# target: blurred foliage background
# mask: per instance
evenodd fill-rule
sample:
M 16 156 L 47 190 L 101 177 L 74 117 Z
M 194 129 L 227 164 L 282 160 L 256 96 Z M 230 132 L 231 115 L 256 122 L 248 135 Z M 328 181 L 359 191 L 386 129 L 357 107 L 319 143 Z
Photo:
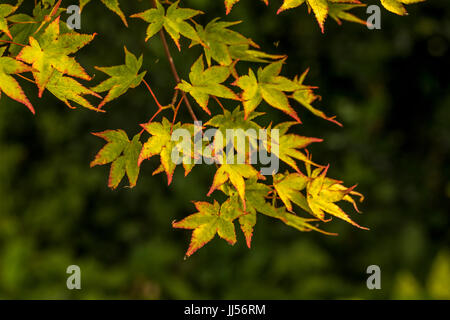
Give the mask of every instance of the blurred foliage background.
M 255 40 L 265 52 L 289 54 L 284 74 L 294 76 L 311 67 L 306 83 L 319 86 L 322 99 L 316 105 L 343 123 L 343 129 L 297 108 L 304 123 L 296 128 L 299 134 L 324 138 L 324 142 L 310 148 L 319 164 L 332 164 L 328 175 L 345 181 L 346 185 L 356 184 L 367 200 L 360 207 L 365 214 L 351 216 L 359 223 L 372 229 L 364 232 L 336 219 L 324 229 L 340 233 L 336 238 L 314 233 L 301 233 L 267 217 L 260 217 L 255 230 L 252 249 L 248 251 L 241 233 L 235 247 L 216 239 L 187 260 L 183 260 L 191 232 L 171 229 L 171 222 L 194 212 L 191 200 L 203 200 L 212 180 L 213 168 L 197 167 L 186 179 L 178 168 L 172 185 L 167 188 L 165 175 L 151 176 L 157 161 L 145 162 L 136 188 L 107 189 L 108 167 L 89 168 L 89 163 L 104 143 L 89 132 L 123 128 L 130 136 L 140 131 L 138 124 L 146 121 L 156 110 L 155 104 L 143 85 L 108 105 L 106 115 L 83 109 L 70 110 L 48 93 L 39 101 L 35 87 L 21 81 L 37 112 L 35 117 L 23 106 L 4 96 L 0 99 L 0 298 L 79 299 L 111 298 L 158 299 L 242 299 L 246 298 L 269 299 L 450 299 L 449 215 L 450 211 L 450 2 L 432 1 L 408 7 L 409 16 L 399 17 L 382 9 L 382 29 L 371 31 L 363 26 L 349 23 L 339 26 L 329 18 L 324 35 L 305 7 L 274 15 L 281 1 L 273 1 L 268 8 L 260 1 L 242 0 L 226 18 L 222 0 L 183 0 L 183 5 L 207 12 L 200 20 L 203 24 L 215 17 L 244 21 L 234 29 Z M 144 53 L 144 69 L 148 70 L 147 78 L 162 102 L 169 103 L 174 83 L 158 37 L 144 43 L 146 25 L 138 19 L 129 19 L 129 29 L 97 0 L 84 7 L 81 33 L 100 33 L 93 42 L 78 54 L 78 60 L 95 77 L 94 84 L 106 78 L 92 67 L 123 64 L 123 45 L 136 54 Z M 181 54 L 170 44 L 179 71 L 185 79 L 189 68 L 201 52 L 199 47 L 187 49 L 189 42 L 184 42 Z M 69 291 L 66 287 L 66 267 L 73 264 L 80 265 L 82 273 L 82 290 Z M 382 290 L 368 290 L 366 268 L 373 263 L 381 268 Z M 148 1 L 122 1 L 123 10 L 129 15 L 149 8 Z M 265 122 L 287 120 L 281 113 L 262 108 L 269 113 L 261 119 Z M 360 17 L 366 17 L 365 8 L 353 10 Z M 182 109 L 181 119 L 190 121 L 186 110 Z M 207 119 L 199 107 L 196 114 Z M 211 106 L 214 112 L 221 112 L 217 106 Z

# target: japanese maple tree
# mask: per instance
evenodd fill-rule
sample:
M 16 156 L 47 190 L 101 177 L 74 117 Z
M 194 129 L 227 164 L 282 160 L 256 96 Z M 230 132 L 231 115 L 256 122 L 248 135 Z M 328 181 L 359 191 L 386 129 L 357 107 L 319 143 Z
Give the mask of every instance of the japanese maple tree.
M 23 0 L 19 0 L 14 4 L 0 4 L 0 93 L 23 104 L 33 113 L 40 112 L 30 102 L 21 87 L 22 80 L 36 84 L 39 99 L 47 91 L 71 108 L 81 106 L 96 112 L 107 112 L 109 102 L 126 94 L 131 90 L 147 90 L 156 104 L 156 112 L 136 126 L 136 132 L 130 134 L 121 129 L 111 129 L 93 134 L 104 140 L 105 144 L 91 163 L 91 167 L 110 164 L 108 186 L 113 189 L 126 182 L 131 188 L 137 184 L 141 166 L 148 165 L 145 161 L 157 155 L 161 162 L 153 174 L 164 173 L 170 185 L 177 166 L 182 163 L 186 176 L 206 158 L 217 168 L 207 195 L 213 198 L 210 202 L 194 201 L 196 212 L 179 221 L 173 222 L 172 227 L 194 230 L 186 256 L 191 255 L 217 235 L 231 244 L 236 243 L 236 226 L 240 226 L 249 248 L 258 217 L 262 215 L 271 217 L 301 231 L 315 231 L 330 235 L 335 234 L 322 230 L 318 223 L 325 224 L 335 218 L 341 219 L 358 228 L 364 229 L 339 207 L 340 200 L 351 203 L 358 212 L 355 198 L 362 202 L 363 196 L 355 190 L 355 186 L 346 187 L 343 182 L 327 176 L 329 165 L 323 165 L 324 159 L 313 159 L 306 147 L 323 139 L 301 135 L 301 113 L 309 112 L 334 124 L 341 125 L 336 119 L 312 105 L 319 96 L 315 93 L 316 87 L 306 84 L 308 70 L 292 78 L 283 75 L 283 67 L 290 62 L 284 54 L 266 53 L 252 40 L 232 29 L 238 22 L 211 17 L 205 26 L 196 21 L 198 16 L 207 14 L 193 8 L 185 8 L 182 1 L 148 1 L 148 9 L 142 12 L 123 13 L 118 0 L 100 0 L 106 7 L 118 15 L 126 28 L 128 19 L 140 19 L 143 43 L 154 37 L 160 38 L 175 81 L 165 89 L 173 91 L 173 100 L 165 106 L 158 101 L 157 94 L 145 79 L 149 74 L 142 67 L 145 56 L 128 51 L 124 46 L 124 63 L 113 66 L 96 66 L 104 79 L 95 82 L 76 58 L 77 52 L 87 45 L 95 45 L 95 34 L 82 34 L 70 29 L 59 15 L 66 10 L 61 0 L 36 0 L 32 16 L 20 11 Z M 367 6 L 363 0 L 283 0 L 276 14 L 298 7 L 305 8 L 313 14 L 319 26 L 318 31 L 324 32 L 328 15 L 340 24 L 342 20 L 364 24 L 367 22 L 351 13 L 352 8 Z M 273 171 L 262 175 L 261 165 L 252 161 L 252 154 L 263 151 L 272 155 L 289 169 L 284 172 Z M 201 53 L 191 66 L 175 66 L 170 50 L 190 50 L 191 47 L 201 47 Z M 290 121 L 262 126 L 258 119 L 265 115 L 257 110 L 263 103 L 287 115 Z M 399 15 L 407 14 L 405 6 L 422 0 L 381 0 L 381 4 L 388 10 Z M 172 138 L 177 129 L 190 133 L 190 139 L 183 144 Z M 217 130 L 211 139 L 195 138 L 199 128 Z M 233 163 L 224 153 L 225 148 L 243 159 L 242 163 Z M 229 13 L 241 0 L 225 0 L 225 14 Z M 188 112 L 193 122 L 183 123 L 177 120 L 177 114 Z M 252 61 L 251 67 L 244 73 L 239 73 L 237 65 Z M 177 70 L 182 67 L 189 71 L 189 78 L 181 79 Z M 79 0 L 81 10 L 88 10 L 90 0 Z M 230 139 L 226 134 L 228 130 L 237 130 L 241 135 Z M 213 114 L 210 103 L 219 105 L 223 113 Z M 227 200 L 221 203 L 213 197 L 222 192 Z M 174 162 L 173 154 L 182 152 L 182 162 Z M 180 38 L 187 38 L 191 46 L 182 48 Z M 239 137 L 248 142 L 244 149 L 238 147 Z M 265 137 L 250 135 L 258 130 L 265 133 Z M 223 103 L 227 99 L 234 107 L 228 110 Z M 183 152 L 191 145 L 198 145 L 193 151 Z M 80 79 L 93 84 L 88 86 L 81 84 Z

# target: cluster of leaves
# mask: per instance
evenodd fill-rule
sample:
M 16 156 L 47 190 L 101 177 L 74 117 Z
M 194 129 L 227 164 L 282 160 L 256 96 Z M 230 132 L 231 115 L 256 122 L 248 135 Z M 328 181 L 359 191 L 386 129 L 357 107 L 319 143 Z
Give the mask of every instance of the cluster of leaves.
M 350 10 L 359 7 L 367 6 L 364 0 L 289 0 L 284 0 L 277 12 L 278 14 L 286 10 L 299 7 L 305 3 L 308 9 L 308 12 L 313 12 L 323 33 L 324 31 L 324 24 L 328 16 L 334 19 L 340 25 L 342 20 L 359 23 L 364 24 L 367 22 L 348 12 Z M 426 1 L 424 0 L 380 0 L 382 5 L 388 10 L 399 15 L 407 15 L 407 12 L 404 6 L 406 4 L 412 4 Z M 233 6 L 241 0 L 225 0 L 225 5 L 227 14 L 230 12 Z M 269 4 L 269 0 L 261 0 L 267 5 Z
M 137 57 L 125 48 L 125 63 L 121 65 L 95 68 L 109 76 L 106 80 L 90 88 L 80 83 L 92 79 L 72 55 L 95 39 L 95 35 L 80 34 L 68 28 L 58 17 L 65 9 L 61 7 L 61 0 L 42 0 L 37 2 L 32 16 L 16 12 L 23 1 L 19 0 L 16 5 L 0 4 L 0 92 L 24 104 L 34 113 L 34 109 L 15 77 L 36 83 L 39 98 L 47 90 L 70 107 L 72 102 L 92 110 L 104 112 L 102 106 L 144 83 L 159 109 L 132 139 L 122 130 L 108 130 L 94 134 L 107 142 L 92 162 L 91 166 L 111 164 L 108 186 L 116 189 L 126 174 L 131 188 L 136 185 L 142 163 L 154 156 L 159 156 L 161 162 L 153 174 L 165 173 L 170 184 L 177 165 L 172 158 L 173 153 L 181 153 L 186 176 L 202 158 L 214 162 L 217 169 L 207 196 L 219 190 L 228 198 L 222 203 L 194 202 L 198 212 L 172 224 L 174 228 L 193 229 L 192 239 L 186 255 L 189 256 L 213 238 L 216 233 L 231 244 L 236 243 L 235 220 L 239 223 L 249 248 L 258 215 L 269 216 L 301 231 L 314 231 L 331 234 L 318 228 L 317 222 L 328 222 L 334 216 L 360 228 L 338 205 L 339 200 L 350 202 L 358 212 L 354 196 L 364 199 L 353 187 L 345 187 L 341 181 L 327 177 L 328 167 L 314 163 L 307 148 L 311 144 L 323 140 L 287 132 L 294 126 L 301 123 L 298 107 L 302 106 L 315 115 L 336 124 L 341 124 L 311 104 L 319 97 L 314 93 L 315 87 L 304 84 L 308 71 L 291 78 L 281 74 L 287 56 L 262 52 L 256 43 L 232 29 L 239 22 L 226 22 L 215 18 L 204 26 L 194 20 L 202 11 L 180 7 L 178 1 L 164 5 L 157 1 L 147 10 L 130 16 L 148 23 L 145 41 L 159 34 L 166 50 L 175 80 L 173 101 L 165 106 L 160 104 L 149 84 L 145 81 L 146 71 L 141 71 L 144 56 Z M 340 19 L 362 22 L 344 11 L 363 4 L 356 0 L 285 0 L 279 11 L 296 7 L 305 2 L 313 10 L 322 29 L 327 15 Z M 179 78 L 171 57 L 165 34 L 170 36 L 179 51 L 181 37 L 188 39 L 191 47 L 201 48 L 201 54 L 191 66 L 188 80 Z M 196 125 L 175 121 L 183 101 L 194 119 L 198 120 L 190 103 L 190 97 L 209 117 L 203 128 L 215 128 L 217 133 L 211 141 L 200 136 L 199 150 L 184 152 L 196 143 Z M 270 153 L 290 168 L 283 173 L 273 172 L 272 176 L 263 176 L 250 159 L 254 151 Z M 264 114 L 256 110 L 264 103 L 290 116 L 294 120 L 263 128 L 255 119 Z M 402 3 L 412 3 L 418 0 L 381 0 L 387 8 L 401 14 Z M 127 20 L 117 0 L 101 0 L 105 5 L 119 16 L 127 26 Z M 180 143 L 172 139 L 172 133 L 178 129 L 184 129 L 191 134 L 191 139 Z M 240 130 L 246 146 L 243 150 L 238 147 L 237 137 L 229 139 L 226 134 L 229 129 Z M 223 155 L 230 145 L 236 156 L 243 158 L 243 163 L 236 164 Z M 259 64 L 259 68 L 249 68 L 247 73 L 241 75 L 237 66 L 246 61 Z M 209 105 L 211 98 L 222 108 L 223 114 L 212 115 Z M 237 106 L 230 112 L 223 106 L 221 99 L 229 100 Z M 269 136 L 265 139 L 250 134 L 264 128 Z M 96 106 L 85 98 L 89 95 L 101 99 Z M 162 113 L 170 113 L 172 118 L 162 117 L 161 121 L 154 120 Z M 238 0 L 227 1 L 227 13 Z M 84 7 L 90 0 L 80 0 L 80 8 Z M 33 80 L 21 74 L 31 72 Z M 271 135 L 271 129 L 276 129 L 279 135 Z M 147 140 L 140 141 L 148 133 Z

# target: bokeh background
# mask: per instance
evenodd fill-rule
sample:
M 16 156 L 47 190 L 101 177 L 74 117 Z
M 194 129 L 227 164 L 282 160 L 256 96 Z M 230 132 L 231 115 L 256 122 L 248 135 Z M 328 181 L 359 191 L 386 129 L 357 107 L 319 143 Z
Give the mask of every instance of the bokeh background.
M 310 148 L 319 164 L 331 164 L 329 175 L 357 187 L 367 198 L 361 206 L 363 215 L 353 214 L 353 219 L 372 230 L 363 231 L 336 220 L 326 225 L 326 230 L 340 233 L 336 238 L 314 233 L 302 233 L 261 215 L 256 226 L 251 250 L 247 249 L 241 232 L 234 247 L 217 238 L 187 260 L 183 259 L 191 232 L 172 229 L 171 222 L 194 212 L 191 200 L 205 200 L 212 178 L 213 168 L 197 167 L 186 179 L 178 168 L 172 185 L 167 188 L 165 175 L 151 176 L 157 161 L 145 162 L 135 189 L 121 187 L 114 191 L 107 189 L 108 166 L 89 168 L 89 163 L 104 143 L 89 132 L 123 128 L 131 135 L 140 131 L 138 124 L 147 121 L 157 108 L 143 85 L 108 105 L 106 114 L 100 114 L 81 108 L 71 111 L 47 92 L 39 101 L 35 87 L 21 82 L 37 111 L 35 117 L 22 105 L 4 96 L 0 99 L 0 298 L 77 299 L 245 299 L 450 299 L 449 215 L 450 211 L 450 2 L 442 0 L 408 6 L 409 16 L 399 17 L 382 9 L 382 30 L 371 31 L 363 26 L 345 22 L 341 27 L 329 18 L 323 35 L 305 6 L 275 16 L 280 1 L 273 1 L 268 8 L 260 1 L 242 0 L 226 18 L 222 0 L 183 0 L 183 5 L 206 11 L 202 24 L 215 17 L 244 21 L 234 29 L 255 40 L 266 52 L 289 54 L 285 75 L 293 76 L 311 67 L 306 83 L 318 86 L 322 100 L 315 105 L 344 123 L 343 128 L 313 116 L 298 106 L 304 124 L 295 128 L 299 134 L 324 138 L 324 142 Z M 99 33 L 93 43 L 80 51 L 78 59 L 94 77 L 95 84 L 106 78 L 92 67 L 123 64 L 123 45 L 136 54 L 144 54 L 144 69 L 148 70 L 147 78 L 162 102 L 169 103 L 174 83 L 158 37 L 144 43 L 146 24 L 138 19 L 129 19 L 129 29 L 97 0 L 85 7 L 82 17 L 82 33 Z M 170 43 L 180 73 L 185 79 L 189 68 L 201 51 L 199 47 L 187 49 L 189 42 L 182 42 L 183 49 L 181 53 Z M 69 291 L 66 287 L 66 267 L 73 264 L 80 265 L 82 273 L 82 290 Z M 368 290 L 366 268 L 371 264 L 381 266 L 382 290 Z M 149 8 L 147 1 L 122 1 L 122 9 L 129 15 Z M 280 112 L 262 108 L 269 113 L 260 120 L 267 122 L 286 120 Z M 353 10 L 360 17 L 366 17 L 365 8 Z M 189 121 L 185 108 L 179 118 Z M 207 115 L 197 108 L 196 113 L 205 120 Z

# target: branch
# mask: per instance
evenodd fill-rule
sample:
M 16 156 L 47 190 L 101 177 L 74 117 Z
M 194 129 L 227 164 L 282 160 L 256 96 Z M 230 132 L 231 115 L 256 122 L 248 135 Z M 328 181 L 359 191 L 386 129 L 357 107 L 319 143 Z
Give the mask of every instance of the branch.
M 181 82 L 180 78 L 177 71 L 171 54 L 168 45 L 164 31 L 162 28 L 159 32 L 159 35 L 162 41 L 165 53 L 170 65 L 172 73 L 177 84 Z M 192 118 L 194 121 L 198 121 L 196 116 L 190 103 L 187 97 L 186 93 L 180 90 L 184 101 Z M 153 6 L 156 7 L 156 0 L 152 0 Z

